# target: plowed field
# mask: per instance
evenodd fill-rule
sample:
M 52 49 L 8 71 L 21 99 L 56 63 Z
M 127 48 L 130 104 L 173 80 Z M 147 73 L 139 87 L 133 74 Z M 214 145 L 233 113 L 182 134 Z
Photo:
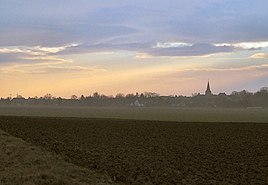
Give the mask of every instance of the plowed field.
M 130 120 L 99 119 L 60 118 L 16 117 L 0 117 L 0 128 L 14 136 L 21 138 L 32 144 L 40 146 L 61 156 L 65 160 L 80 166 L 95 170 L 100 173 L 109 175 L 114 181 L 129 184 L 235 184 L 264 184 L 268 182 L 268 124 L 254 123 L 188 123 Z

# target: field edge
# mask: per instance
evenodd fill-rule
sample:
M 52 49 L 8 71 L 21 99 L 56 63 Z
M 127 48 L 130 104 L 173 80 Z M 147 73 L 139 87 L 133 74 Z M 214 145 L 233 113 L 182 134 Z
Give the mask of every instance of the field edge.
M 4 131 L 0 129 L 0 184 L 3 185 L 30 184 L 55 184 L 86 185 L 90 184 L 95 185 L 103 185 L 114 184 L 110 178 L 106 176 L 97 173 L 73 164 L 65 162 L 64 160 L 55 154 L 51 153 L 40 147 L 34 146 L 28 143 L 20 138 L 15 137 Z

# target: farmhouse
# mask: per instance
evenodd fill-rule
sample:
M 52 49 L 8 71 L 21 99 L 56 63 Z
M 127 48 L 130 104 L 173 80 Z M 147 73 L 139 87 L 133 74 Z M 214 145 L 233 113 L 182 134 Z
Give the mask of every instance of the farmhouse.
M 143 107 L 145 105 L 141 104 L 138 100 L 135 100 L 135 102 L 130 104 L 130 106 L 135 107 Z

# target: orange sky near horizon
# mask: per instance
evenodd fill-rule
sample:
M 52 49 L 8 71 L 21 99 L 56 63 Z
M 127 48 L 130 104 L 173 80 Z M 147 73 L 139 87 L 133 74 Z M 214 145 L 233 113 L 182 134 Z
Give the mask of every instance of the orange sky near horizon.
M 72 95 L 90 95 L 96 92 L 107 95 L 115 95 L 119 93 L 154 92 L 164 95 L 183 95 L 190 96 L 194 93 L 204 93 L 208 80 L 210 81 L 212 92 L 216 94 L 223 92 L 229 94 L 233 91 L 246 90 L 252 92 L 256 92 L 262 87 L 268 86 L 268 23 L 268 1 L 250 1 L 238 0 L 234 1 L 196 0 L 170 0 L 166 1 L 158 0 L 137 1 L 123 0 L 109 1 L 105 0 L 91 1 L 78 0 L 74 1 L 43 1 L 29 0 L 25 1 L 15 0 L 2 0 L 0 6 L 0 97 L 7 97 L 18 94 L 26 97 L 43 96 L 48 93 L 56 97 L 63 97 L 68 98 Z

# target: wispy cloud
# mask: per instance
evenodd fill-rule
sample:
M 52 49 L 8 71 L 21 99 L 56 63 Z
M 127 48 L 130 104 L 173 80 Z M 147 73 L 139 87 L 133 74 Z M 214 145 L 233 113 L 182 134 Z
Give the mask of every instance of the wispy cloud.
M 267 22 L 268 13 L 264 7 L 268 6 L 267 2 L 263 1 L 259 1 L 253 4 L 242 0 L 235 1 L 193 0 L 169 1 L 167 3 L 160 0 L 148 1 L 136 0 L 138 1 L 122 1 L 110 2 L 103 0 L 97 2 L 91 1 L 78 0 L 75 2 L 67 1 L 63 7 L 61 2 L 49 0 L 45 3 L 40 1 L 22 2 L 16 1 L 6 1 L 0 8 L 0 17 L 3 18 L 0 23 L 0 45 L 5 48 L 8 46 L 16 46 L 23 45 L 32 47 L 30 48 L 21 48 L 23 53 L 29 49 L 33 53 L 39 54 L 42 53 L 75 52 L 79 53 L 84 52 L 99 52 L 112 51 L 120 49 L 153 54 L 154 51 L 150 52 L 152 45 L 157 49 L 164 49 L 157 53 L 170 56 L 183 55 L 184 50 L 188 49 L 184 55 L 189 56 L 203 55 L 209 53 L 227 52 L 227 47 L 231 53 L 231 48 L 252 49 L 258 49 L 268 46 L 268 25 L 263 23 Z M 216 47 L 208 51 L 200 47 L 200 43 L 207 45 L 213 45 Z M 144 48 L 130 46 L 132 43 L 147 44 Z M 84 46 L 80 45 L 74 48 L 65 43 L 80 43 L 84 43 Z M 6 10 L 20 6 L 14 14 Z M 72 47 L 72 50 L 66 50 L 65 46 Z M 179 49 L 183 51 L 174 52 L 174 48 Z M 18 52 L 11 48 L 6 48 L 13 52 Z M 2 48 L 2 52 L 6 52 Z
M 137 0 L 133 1 L 119 0 L 109 1 L 105 0 L 91 1 L 86 0 L 66 1 L 61 0 L 57 1 L 53 0 L 40 1 L 32 0 L 23 1 L 19 0 L 5 0 L 0 2 L 0 75 L 10 75 L 6 80 L 6 86 L 10 86 L 11 76 L 13 76 L 13 89 L 20 85 L 22 89 L 26 80 L 39 82 L 41 78 L 31 79 L 41 74 L 43 81 L 49 84 L 42 89 L 50 88 L 56 75 L 60 79 L 54 88 L 66 81 L 67 72 L 71 73 L 69 80 L 74 76 L 82 77 L 79 83 L 83 89 L 105 86 L 115 91 L 121 90 L 114 87 L 119 84 L 121 79 L 125 80 L 125 86 L 135 86 L 128 82 L 138 78 L 137 86 L 162 88 L 169 92 L 180 79 L 202 79 L 206 81 L 209 75 L 213 73 L 213 78 L 218 79 L 223 83 L 228 77 L 228 83 L 232 83 L 233 78 L 237 80 L 237 84 L 245 79 L 249 80 L 251 76 L 267 75 L 267 66 L 263 65 L 253 66 L 266 61 L 254 59 L 267 58 L 268 40 L 268 10 L 268 1 L 264 0 L 255 1 L 235 0 L 178 0 Z M 144 79 L 139 72 L 145 68 L 148 72 L 161 64 L 161 70 L 168 68 L 167 73 L 172 73 L 174 68 L 188 66 L 184 71 L 177 70 L 178 75 L 173 78 L 168 77 L 163 80 L 153 80 L 145 84 Z M 193 93 L 194 83 L 201 83 L 193 80 L 188 88 L 188 81 L 180 85 Z M 93 80 L 88 80 L 87 75 L 93 73 L 101 73 Z M 108 77 L 102 76 L 103 68 L 107 69 Z M 133 69 L 133 76 L 129 74 L 129 68 Z M 151 71 L 152 74 L 157 74 L 162 71 Z M 51 78 L 48 82 L 46 77 L 47 73 Z M 106 52 L 115 54 L 103 56 Z M 170 79 L 175 83 L 167 85 Z M 111 81 L 115 82 L 111 86 L 107 85 Z M 240 69 L 236 66 L 245 66 Z M 73 84 L 65 86 L 69 88 Z M 86 80 L 89 85 L 85 86 Z M 29 89 L 33 88 L 30 83 Z
M 152 56 L 146 53 L 139 53 L 134 57 L 137 59 L 148 59 L 152 57 Z
M 268 47 L 268 41 L 264 41 L 260 42 L 249 42 L 233 43 L 223 43 L 213 44 L 218 47 L 222 46 L 231 47 L 232 47 L 240 49 L 250 50 L 254 50 L 261 49 L 267 47 Z
M 159 42 L 154 46 L 152 47 L 155 48 L 164 48 L 162 49 L 171 48 L 178 48 L 189 47 L 193 46 L 193 44 L 182 42 L 167 42 L 163 43 Z
M 101 73 L 106 71 L 105 69 L 95 66 L 91 67 L 81 66 L 70 62 L 66 63 L 65 61 L 56 61 L 52 62 L 45 62 L 32 64 L 19 64 L 21 63 L 15 64 L 11 64 L 0 67 L 0 72 L 3 74 L 12 74 L 10 75 L 19 74 L 45 74 L 62 73 L 82 72 L 97 73 Z
M 190 44 L 184 43 L 182 44 L 177 44 L 164 46 L 156 48 L 156 47 L 151 48 L 148 52 L 150 55 L 159 56 L 202 56 L 211 54 L 216 53 L 222 53 L 235 51 L 234 50 L 232 46 L 215 46 L 211 44 Z
M 170 74 L 175 73 L 193 72 L 207 72 L 205 73 L 214 72 L 244 72 L 249 71 L 264 70 L 268 70 L 268 64 L 261 64 L 257 65 L 253 65 L 241 67 L 222 68 L 218 68 L 216 67 L 212 68 L 207 67 L 197 68 L 192 68 L 174 69 L 173 72 L 169 71 Z
M 57 53 L 62 52 L 68 49 L 77 47 L 79 45 L 77 44 L 70 44 L 66 45 L 57 47 L 52 47 L 32 46 L 33 47 L 25 46 L 20 46 L 4 47 L 0 47 L 0 63 L 22 63 L 20 64 L 27 63 L 41 63 L 45 61 L 48 62 L 62 62 L 67 63 L 71 61 L 71 59 L 65 59 L 61 58 Z
M 59 56 L 58 55 L 59 52 L 62 52 L 70 48 L 78 47 L 78 44 L 69 44 L 64 46 L 54 47 L 50 47 L 34 46 L 32 47 L 24 46 L 0 48 L 0 57 L 1 59 L 1 54 L 6 56 L 2 61 L 3 64 L 0 67 L 0 72 L 3 74 L 14 74 L 18 73 L 25 74 L 39 74 L 56 72 L 57 73 L 71 72 L 86 71 L 103 71 L 105 70 L 100 68 L 94 67 L 87 67 L 75 64 L 72 59 L 66 59 Z M 13 63 L 5 62 L 5 58 L 12 62 Z
M 257 59 L 263 59 L 268 58 L 268 54 L 266 53 L 255 53 L 257 54 L 252 54 L 254 55 L 250 56 L 250 58 Z
M 55 54 L 65 50 L 68 48 L 76 47 L 79 45 L 77 44 L 70 44 L 66 45 L 57 47 L 49 47 L 35 46 L 31 47 L 27 46 L 22 46 L 4 47 L 0 47 L 0 55 L 1 53 L 5 54 L 20 53 L 21 53 L 29 55 L 38 56 L 38 55 L 41 56 L 52 54 Z

